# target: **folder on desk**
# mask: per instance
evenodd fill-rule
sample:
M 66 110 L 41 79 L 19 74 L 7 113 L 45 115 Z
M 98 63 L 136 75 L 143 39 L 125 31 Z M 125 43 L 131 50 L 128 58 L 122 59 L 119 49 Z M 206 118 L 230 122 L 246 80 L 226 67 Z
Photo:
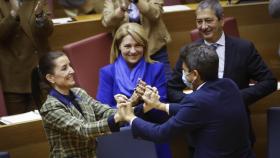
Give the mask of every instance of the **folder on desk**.
M 97 138 L 97 158 L 117 158 L 115 157 L 124 158 L 157 158 L 156 153 L 155 146 L 153 142 L 143 140 L 135 139 L 133 137 L 130 129 L 114 133 L 109 135 L 103 136 Z

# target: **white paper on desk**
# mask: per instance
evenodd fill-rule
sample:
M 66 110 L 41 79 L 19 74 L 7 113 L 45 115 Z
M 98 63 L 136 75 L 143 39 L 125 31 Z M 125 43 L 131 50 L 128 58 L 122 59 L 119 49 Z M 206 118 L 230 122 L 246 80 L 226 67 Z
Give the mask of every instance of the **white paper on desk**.
M 72 22 L 74 20 L 70 17 L 65 17 L 67 18 L 62 18 L 52 19 L 52 22 L 55 24 L 64 24 L 70 22 Z
M 40 120 L 41 118 L 40 114 L 39 114 L 38 110 L 34 110 L 36 111 L 32 111 L 20 114 L 7 116 L 0 117 L 0 122 L 1 122 L 7 125 L 11 124 L 24 122 L 29 121 Z
M 181 11 L 190 10 L 191 8 L 185 5 L 173 5 L 171 6 L 163 6 L 163 8 L 164 12 L 168 12 Z

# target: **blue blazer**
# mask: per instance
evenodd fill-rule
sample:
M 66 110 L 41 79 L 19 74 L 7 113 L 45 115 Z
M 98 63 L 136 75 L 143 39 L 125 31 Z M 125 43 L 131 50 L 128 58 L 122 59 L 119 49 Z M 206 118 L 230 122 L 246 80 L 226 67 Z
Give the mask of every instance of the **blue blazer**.
M 120 93 L 120 91 L 115 81 L 115 68 L 114 64 L 110 64 L 100 69 L 99 76 L 99 82 L 97 95 L 96 99 L 105 104 L 108 104 L 113 107 L 117 105 L 114 99 L 114 95 Z M 167 92 L 167 82 L 165 76 L 164 66 L 162 63 L 156 62 L 151 64 L 147 64 L 145 72 L 145 74 L 142 79 L 144 81 L 148 84 L 152 86 L 157 87 L 161 99 L 164 103 L 167 99 L 166 100 Z M 164 112 L 158 110 L 154 110 L 154 109 L 141 116 L 143 119 L 158 123 L 162 123 L 166 121 L 168 119 L 168 115 Z M 159 158 L 171 158 L 171 152 L 168 144 L 156 144 L 156 148 L 157 154 Z M 143 108 L 141 106 L 137 106 L 139 107 L 135 109 L 135 113 L 139 113 L 143 112 Z M 131 96 L 126 96 L 129 97 Z
M 238 38 L 227 36 L 225 36 L 225 61 L 224 78 L 229 78 L 233 80 L 238 86 L 241 91 L 242 96 L 246 105 L 250 105 L 258 100 L 271 93 L 277 89 L 277 80 L 264 62 L 254 46 L 251 42 Z M 182 75 L 182 61 L 179 59 L 176 64 L 171 78 L 168 82 L 168 97 L 169 101 L 174 102 L 180 102 L 184 96 L 182 92 L 186 87 L 181 79 Z M 257 81 L 256 85 L 249 87 L 249 86 L 250 79 Z M 198 43 L 204 43 L 203 39 L 195 42 Z
M 110 106 L 115 107 L 116 103 L 113 96 L 120 93 L 120 91 L 116 84 L 115 79 L 115 68 L 114 64 L 110 64 L 100 69 L 99 76 L 99 82 L 97 95 L 96 99 L 105 104 L 109 104 Z M 144 81 L 148 84 L 157 88 L 162 101 L 166 101 L 167 99 L 167 82 L 165 77 L 164 66 L 162 63 L 156 62 L 155 63 L 149 64 L 147 65 L 144 77 L 141 79 Z M 129 97 L 131 96 L 126 96 Z
M 178 134 L 182 134 L 182 138 L 187 133 L 189 137 L 191 145 L 195 147 L 194 158 L 252 158 L 255 156 L 252 152 L 248 133 L 249 131 L 248 120 L 244 104 L 238 88 L 233 81 L 226 79 L 219 79 L 215 81 L 207 82 L 198 90 L 189 95 L 185 95 L 181 102 L 178 104 L 170 104 L 169 114 L 173 116 L 166 122 L 160 125 L 147 122 L 137 117 L 132 123 L 132 127 L 133 135 L 144 139 L 158 142 L 167 141 Z

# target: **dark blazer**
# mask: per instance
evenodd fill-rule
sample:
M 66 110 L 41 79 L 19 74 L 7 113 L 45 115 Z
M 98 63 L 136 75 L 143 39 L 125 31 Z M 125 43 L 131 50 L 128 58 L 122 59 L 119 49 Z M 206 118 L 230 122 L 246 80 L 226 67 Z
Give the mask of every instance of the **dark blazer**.
M 227 36 L 225 36 L 225 61 L 224 78 L 229 78 L 233 80 L 238 86 L 241 91 L 242 96 L 246 105 L 250 105 L 258 100 L 271 93 L 277 89 L 277 80 L 264 62 L 254 46 L 251 42 L 238 38 Z M 171 78 L 168 82 L 168 99 L 172 102 L 180 102 L 184 96 L 183 91 L 186 87 L 181 78 L 182 76 L 182 61 L 179 59 L 176 64 Z M 249 86 L 250 79 L 258 82 L 255 85 L 250 87 Z M 203 43 L 203 40 L 198 40 L 197 43 Z
M 166 122 L 160 125 L 147 122 L 137 117 L 132 123 L 132 130 L 134 136 L 143 138 L 147 140 L 156 141 L 167 141 L 171 138 L 180 134 L 189 134 L 190 142 L 195 148 L 194 158 L 253 158 L 254 156 L 251 149 L 248 133 L 249 129 L 245 107 L 241 96 L 237 87 L 234 82 L 229 79 L 218 79 L 218 80 L 206 82 L 201 88 L 189 95 L 185 95 L 182 101 L 178 104 L 170 104 L 169 112 L 172 117 Z

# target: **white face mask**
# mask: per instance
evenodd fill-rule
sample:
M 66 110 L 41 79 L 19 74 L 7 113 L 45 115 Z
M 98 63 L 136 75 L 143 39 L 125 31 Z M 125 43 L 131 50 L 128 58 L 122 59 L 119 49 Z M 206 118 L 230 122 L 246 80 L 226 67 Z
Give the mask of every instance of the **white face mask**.
M 183 69 L 182 71 L 182 79 L 184 83 L 188 88 L 193 89 L 193 85 L 191 84 L 194 82 L 189 82 L 186 78 L 186 77 L 188 74 L 187 75 Z

